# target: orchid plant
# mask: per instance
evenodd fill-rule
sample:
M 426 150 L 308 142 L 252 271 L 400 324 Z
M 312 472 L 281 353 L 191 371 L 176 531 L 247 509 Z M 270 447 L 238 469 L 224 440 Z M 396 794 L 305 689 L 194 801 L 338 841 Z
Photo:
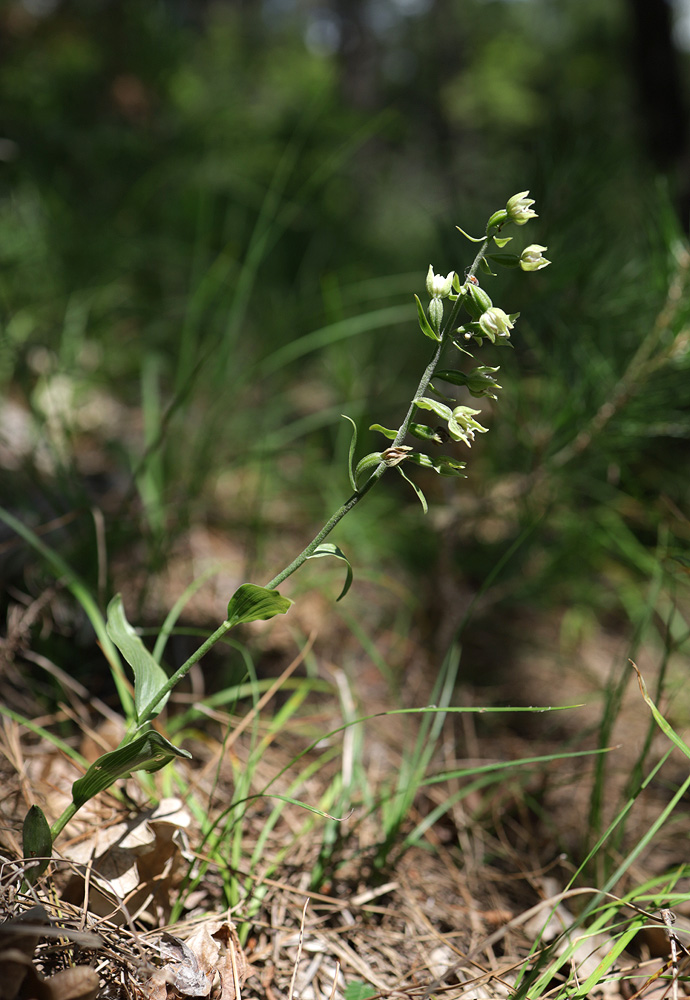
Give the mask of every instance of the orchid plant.
M 444 477 L 464 477 L 465 462 L 446 454 L 438 454 L 436 449 L 453 442 L 471 447 L 476 435 L 488 432 L 477 419 L 480 411 L 447 395 L 438 383 L 465 389 L 471 397 L 497 399 L 499 367 L 477 365 L 467 371 L 441 365 L 446 352 L 474 358 L 467 346 L 482 346 L 485 340 L 498 347 L 508 346 L 519 314 L 504 312 L 480 285 L 478 274 L 493 276 L 492 264 L 529 271 L 539 271 L 550 263 L 543 255 L 547 248 L 534 243 L 517 254 L 504 250 L 513 237 L 503 234 L 508 225 L 522 226 L 537 216 L 527 190 L 510 197 L 505 207 L 490 215 L 483 235 L 475 238 L 459 230 L 470 241 L 479 245 L 472 263 L 461 278 L 457 271 L 438 275 L 430 265 L 426 279 L 427 306 L 415 295 L 419 329 L 433 344 L 432 356 L 422 375 L 403 420 L 397 430 L 374 423 L 370 428 L 390 442 L 384 449 L 371 451 L 355 463 L 358 429 L 351 418 L 352 431 L 348 467 L 351 494 L 304 549 L 265 586 L 243 583 L 230 599 L 225 620 L 170 677 L 159 662 L 164 643 L 157 643 L 152 655 L 127 620 L 120 595 L 115 596 L 108 605 L 105 629 L 99 639 L 116 677 L 129 726 L 119 748 L 101 756 L 72 786 L 72 801 L 51 828 L 40 807 L 33 805 L 24 820 L 23 843 L 25 858 L 37 860 L 27 868 L 27 879 L 33 883 L 47 868 L 55 839 L 82 804 L 134 770 L 156 771 L 176 758 L 190 758 L 189 752 L 173 745 L 150 724 L 163 709 L 173 688 L 208 651 L 237 625 L 285 614 L 293 603 L 276 589 L 308 559 L 331 556 L 344 561 L 347 575 L 338 601 L 348 592 L 353 578 L 351 564 L 338 546 L 326 540 L 338 523 L 360 503 L 389 469 L 402 476 L 415 492 L 426 513 L 427 503 L 422 490 L 408 475 L 415 466 L 431 470 Z M 129 664 L 134 676 L 134 698 L 123 683 L 120 656 Z M 424 443 L 427 451 L 406 442 L 411 439 Z M 430 413 L 434 424 L 421 422 Z

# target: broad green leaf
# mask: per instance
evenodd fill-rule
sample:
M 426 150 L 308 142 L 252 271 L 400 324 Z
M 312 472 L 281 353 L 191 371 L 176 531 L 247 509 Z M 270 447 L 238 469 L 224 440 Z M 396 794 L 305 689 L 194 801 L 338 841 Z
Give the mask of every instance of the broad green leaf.
M 426 316 L 419 297 L 415 294 L 415 298 L 417 306 L 419 325 L 423 333 L 429 338 L 437 342 L 441 340 L 440 336 L 432 328 Z
M 356 491 L 357 487 L 354 472 L 354 458 L 357 441 L 357 427 L 355 421 L 347 415 L 341 414 L 342 417 L 351 423 L 353 429 L 349 448 L 348 461 L 348 472 L 349 480 L 352 490 Z
M 421 503 L 425 515 L 428 511 L 428 505 L 423 492 L 404 472 L 400 465 L 396 466 L 396 468 L 401 475 L 409 484 L 412 487 Z
M 293 601 L 280 595 L 277 590 L 270 589 L 247 583 L 240 586 L 231 598 L 228 606 L 227 619 L 232 627 L 241 624 L 259 620 L 268 620 L 277 615 L 287 613 Z
M 78 808 L 119 779 L 136 770 L 157 771 L 176 757 L 190 759 L 191 755 L 188 751 L 176 747 L 157 732 L 152 730 L 137 739 L 103 755 L 94 762 L 83 776 L 72 784 L 72 794 L 74 805 Z
M 138 722 L 147 721 L 141 718 L 141 712 L 154 698 L 159 690 L 167 683 L 168 677 L 166 673 L 153 657 L 126 618 L 121 595 L 117 594 L 108 604 L 106 629 L 108 635 L 132 669 L 134 676 L 135 700 L 135 714 Z M 161 712 L 169 697 L 169 692 L 156 703 L 148 718 L 153 717 Z
M 34 884 L 40 876 L 44 873 L 48 866 L 52 852 L 52 839 L 49 826 L 42 810 L 34 804 L 28 811 L 24 820 L 22 843 L 23 854 L 25 859 L 39 858 L 43 859 L 38 866 L 32 867 L 26 871 L 25 878 L 29 884 Z
M 381 425 L 377 423 L 373 423 L 375 424 L 370 425 L 369 430 L 378 432 L 382 434 L 387 438 L 393 441 L 397 435 L 397 430 L 386 428 Z
M 377 465 L 382 461 L 382 452 L 372 452 L 362 458 L 358 464 L 355 471 L 355 479 L 358 480 L 360 475 L 367 469 Z
M 497 247 L 501 248 L 505 247 L 508 243 L 512 241 L 513 237 L 510 236 L 506 237 L 499 237 L 495 235 L 493 239 Z
M 347 567 L 346 580 L 342 590 L 336 601 L 339 601 L 346 595 L 350 588 L 353 580 L 353 573 L 351 565 L 349 561 L 340 548 L 336 544 L 325 542 L 327 543 L 321 543 L 309 557 L 309 559 L 327 556 L 332 556 L 340 559 L 345 562 Z
M 460 370 L 452 369 L 448 369 L 446 370 L 439 370 L 434 373 L 434 378 L 439 378 L 454 385 L 463 386 L 467 384 L 467 375 Z
M 346 985 L 344 992 L 344 1000 L 370 1000 L 375 996 L 377 996 L 379 991 L 373 985 L 360 981 L 354 980 Z
M 446 422 L 452 417 L 452 410 L 446 405 L 440 402 L 427 397 L 421 397 L 414 400 L 416 406 L 422 409 L 430 410 Z

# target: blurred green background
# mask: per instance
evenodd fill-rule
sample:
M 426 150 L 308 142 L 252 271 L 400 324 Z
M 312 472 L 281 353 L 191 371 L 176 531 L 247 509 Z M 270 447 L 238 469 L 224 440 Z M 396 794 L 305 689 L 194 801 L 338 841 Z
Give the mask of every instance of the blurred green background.
M 478 364 L 501 364 L 502 398 L 483 412 L 491 431 L 468 454 L 468 481 L 425 481 L 432 509 L 425 520 L 413 495 L 390 476 L 335 535 L 365 579 L 393 573 L 410 582 L 406 605 L 421 638 L 441 653 L 487 579 L 495 589 L 479 610 L 475 674 L 491 681 L 481 635 L 508 643 L 503 626 L 515 609 L 555 609 L 575 635 L 594 621 L 640 634 L 651 625 L 682 649 L 687 629 L 670 616 L 688 564 L 689 301 L 685 242 L 690 198 L 687 139 L 689 11 L 658 0 L 272 0 L 6 0 L 0 7 L 0 385 L 0 501 L 69 561 L 103 601 L 127 580 L 145 619 L 165 612 L 147 604 L 147 587 L 195 525 L 236 540 L 254 582 L 263 582 L 295 554 L 347 494 L 345 411 L 359 423 L 362 451 L 380 447 L 368 423 L 398 424 L 430 351 L 415 322 L 412 293 L 423 293 L 426 268 L 464 271 L 474 254 L 455 226 L 476 234 L 510 195 L 529 188 L 540 215 L 516 241 L 546 245 L 553 266 L 535 275 L 507 272 L 484 282 L 497 305 L 521 313 L 510 352 L 477 351 Z M 51 575 L 9 529 L 0 529 L 3 610 L 43 594 Z M 320 561 L 307 579 L 338 595 L 338 582 Z M 54 610 L 53 630 L 73 642 L 80 629 Z

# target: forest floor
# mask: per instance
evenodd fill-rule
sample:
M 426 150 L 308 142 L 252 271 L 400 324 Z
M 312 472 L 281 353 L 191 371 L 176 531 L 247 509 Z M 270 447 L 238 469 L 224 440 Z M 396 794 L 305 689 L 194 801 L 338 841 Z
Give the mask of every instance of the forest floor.
M 627 657 L 626 636 L 599 629 L 565 641 L 559 614 L 521 610 L 499 624 L 487 617 L 467 631 L 452 704 L 476 710 L 447 716 L 434 744 L 424 781 L 409 765 L 425 716 L 388 712 L 430 705 L 439 668 L 428 642 L 392 628 L 397 586 L 364 580 L 353 590 L 355 619 L 373 621 L 377 651 L 368 653 L 318 589 L 303 595 L 286 618 L 258 624 L 253 638 L 259 673 L 275 680 L 261 712 L 233 715 L 234 709 L 208 707 L 185 733 L 194 757 L 142 781 L 134 776 L 86 805 L 68 826 L 46 875 L 28 892 L 22 882 L 21 822 L 34 801 L 55 818 L 69 800 L 75 763 L 6 715 L 1 733 L 0 870 L 0 991 L 6 1000 L 67 1000 L 100 996 L 107 1000 L 199 996 L 362 1000 L 371 996 L 490 998 L 516 995 L 527 973 L 550 955 L 550 992 L 584 983 L 596 970 L 596 996 L 651 996 L 670 948 L 659 920 L 638 931 L 612 963 L 612 932 L 585 933 L 576 921 L 585 901 L 595 899 L 618 861 L 634 852 L 612 892 L 619 899 L 685 862 L 690 813 L 683 803 L 652 841 L 643 840 L 682 777 L 683 757 L 675 753 L 636 799 L 617 839 L 579 868 L 588 849 L 621 811 L 632 772 L 642 753 L 649 771 L 668 750 L 664 734 L 650 728 L 650 715 Z M 78 749 L 89 762 L 118 743 L 122 730 L 118 717 L 79 683 L 59 675 L 65 696 L 51 717 L 40 714 L 27 664 L 56 673 L 21 644 L 22 623 L 47 611 L 18 601 L 4 669 L 4 703 L 42 728 L 81 733 Z M 204 626 L 223 605 L 240 552 L 199 529 L 188 536 L 150 593 L 149 616 L 166 609 L 193 561 L 195 573 L 210 553 L 225 559 L 226 571 L 197 592 L 186 613 Z M 214 693 L 200 669 L 172 699 L 169 718 Z M 415 782 L 407 812 L 387 830 L 386 812 L 406 773 Z M 306 672 L 316 683 L 300 712 L 289 715 L 289 679 Z M 485 688 L 463 680 L 464 664 L 475 677 L 488 657 L 502 666 Z M 479 711 L 494 706 L 577 706 L 567 710 L 517 715 Z M 227 809 L 243 776 L 251 771 L 246 799 L 228 826 Z M 641 649 L 638 663 L 652 691 L 657 653 Z M 674 908 L 679 928 L 690 927 L 690 901 Z M 225 840 L 201 832 L 209 816 L 216 816 Z M 396 663 L 398 682 L 381 672 L 381 663 Z M 679 693 L 673 711 L 684 715 L 682 685 L 670 686 Z M 611 747 L 603 756 L 563 756 Z M 683 876 L 672 882 L 675 894 L 688 888 Z M 368 720 L 338 732 L 346 721 L 365 716 Z

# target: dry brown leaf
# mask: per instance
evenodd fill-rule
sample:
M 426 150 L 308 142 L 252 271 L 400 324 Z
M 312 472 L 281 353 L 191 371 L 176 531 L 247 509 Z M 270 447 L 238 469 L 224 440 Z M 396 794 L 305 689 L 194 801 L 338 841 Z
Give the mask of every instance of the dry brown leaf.
M 221 981 L 221 1000 L 236 1000 L 240 989 L 252 973 L 252 969 L 241 946 L 235 927 L 229 923 L 224 923 L 212 935 L 215 940 L 220 941 L 222 946 L 219 960 L 218 969 Z
M 100 983 L 99 977 L 95 970 L 88 966 L 76 966 L 60 971 L 41 981 L 38 993 L 38 1000 L 94 1000 L 99 989 Z
M 152 924 L 163 923 L 169 915 L 171 895 L 188 867 L 179 842 L 192 819 L 178 798 L 163 799 L 155 809 L 146 811 L 126 821 L 107 827 L 95 825 L 89 836 L 66 848 L 64 854 L 72 860 L 85 865 L 93 861 L 93 877 L 89 900 L 89 910 L 102 916 L 109 915 L 113 912 L 113 899 L 97 891 L 98 885 L 112 893 L 116 900 L 125 900 L 130 914 L 146 912 Z M 78 904 L 83 899 L 83 877 L 75 875 L 70 881 L 63 898 Z
M 170 934 L 166 933 L 161 940 L 160 949 L 161 956 L 167 960 L 167 964 L 162 971 L 168 971 L 168 977 L 166 981 L 171 983 L 182 996 L 202 997 L 210 994 L 213 976 L 208 974 L 200 965 L 195 953 L 186 943 Z
M 52 930 L 46 910 L 39 904 L 0 925 L 0 1000 L 82 1000 L 94 1000 L 100 986 L 99 977 L 93 969 L 87 966 L 74 966 L 44 978 L 33 965 L 33 956 L 40 937 Z
M 205 921 L 195 929 L 185 941 L 168 933 L 162 936 L 159 947 L 161 957 L 166 961 L 166 965 L 152 976 L 144 986 L 148 1000 L 166 1000 L 168 985 L 172 985 L 183 997 L 210 996 L 217 978 L 220 982 L 220 994 L 217 1000 L 236 1000 L 240 989 L 252 971 L 241 946 L 234 926 L 223 920 L 211 919 Z

